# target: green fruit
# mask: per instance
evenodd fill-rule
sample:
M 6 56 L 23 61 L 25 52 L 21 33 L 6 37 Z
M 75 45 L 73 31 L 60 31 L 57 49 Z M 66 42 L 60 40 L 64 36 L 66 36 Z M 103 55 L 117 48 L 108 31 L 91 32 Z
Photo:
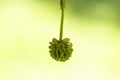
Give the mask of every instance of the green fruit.
M 49 52 L 51 57 L 57 61 L 65 62 L 66 61 L 70 58 L 68 57 L 71 57 L 73 51 L 72 46 L 72 42 L 71 44 L 69 38 L 66 38 L 62 40 L 61 41 L 56 39 L 57 38 L 53 38 L 52 41 L 53 42 L 50 42 L 49 50 L 50 48 Z

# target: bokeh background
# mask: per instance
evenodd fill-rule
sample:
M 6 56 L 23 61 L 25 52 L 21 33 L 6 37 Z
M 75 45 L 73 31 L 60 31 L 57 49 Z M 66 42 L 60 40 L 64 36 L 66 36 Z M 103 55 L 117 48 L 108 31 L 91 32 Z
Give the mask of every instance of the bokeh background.
M 120 80 L 120 8 L 120 0 L 66 0 L 67 2 L 65 12 L 64 38 L 68 36 L 73 44 L 74 51 L 69 61 L 63 62 L 58 62 L 54 60 L 50 57 L 48 46 L 53 37 L 59 38 L 60 12 L 59 0 L 0 0 L 0 80 Z

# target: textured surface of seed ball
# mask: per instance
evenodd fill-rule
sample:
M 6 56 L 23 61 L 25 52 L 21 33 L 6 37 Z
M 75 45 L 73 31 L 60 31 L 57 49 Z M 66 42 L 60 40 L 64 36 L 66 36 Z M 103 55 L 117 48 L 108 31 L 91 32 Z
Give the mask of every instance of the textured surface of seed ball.
M 72 45 L 73 47 L 72 43 L 71 43 L 69 38 L 65 38 L 62 40 L 61 41 L 56 39 L 57 38 L 53 38 L 52 41 L 53 42 L 50 42 L 49 50 L 50 48 L 49 52 L 51 57 L 57 61 L 65 62 L 65 61 L 69 59 L 69 57 L 71 57 L 73 50 Z

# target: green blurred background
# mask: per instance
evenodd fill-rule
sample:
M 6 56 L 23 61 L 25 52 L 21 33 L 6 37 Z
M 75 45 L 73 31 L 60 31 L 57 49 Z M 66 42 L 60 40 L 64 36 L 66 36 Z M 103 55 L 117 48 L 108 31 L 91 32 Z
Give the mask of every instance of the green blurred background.
M 59 0 L 0 0 L 0 80 L 120 80 L 120 8 L 120 0 L 66 0 L 67 2 L 65 13 L 64 37 L 69 37 L 73 45 L 74 51 L 71 58 L 67 61 L 63 63 L 64 62 L 58 62 L 52 59 L 49 54 L 49 48 L 48 50 L 49 43 L 53 37 L 59 38 L 60 13 L 59 4 Z

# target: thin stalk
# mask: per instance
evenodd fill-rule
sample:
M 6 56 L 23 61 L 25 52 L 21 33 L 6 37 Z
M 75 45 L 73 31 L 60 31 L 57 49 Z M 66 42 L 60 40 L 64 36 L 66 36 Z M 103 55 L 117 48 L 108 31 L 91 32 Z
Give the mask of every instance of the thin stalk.
M 61 6 L 61 20 L 60 27 L 60 31 L 59 40 L 61 41 L 62 40 L 63 32 L 63 28 L 64 24 L 63 26 L 64 22 L 64 0 L 63 1 L 63 2 Z

